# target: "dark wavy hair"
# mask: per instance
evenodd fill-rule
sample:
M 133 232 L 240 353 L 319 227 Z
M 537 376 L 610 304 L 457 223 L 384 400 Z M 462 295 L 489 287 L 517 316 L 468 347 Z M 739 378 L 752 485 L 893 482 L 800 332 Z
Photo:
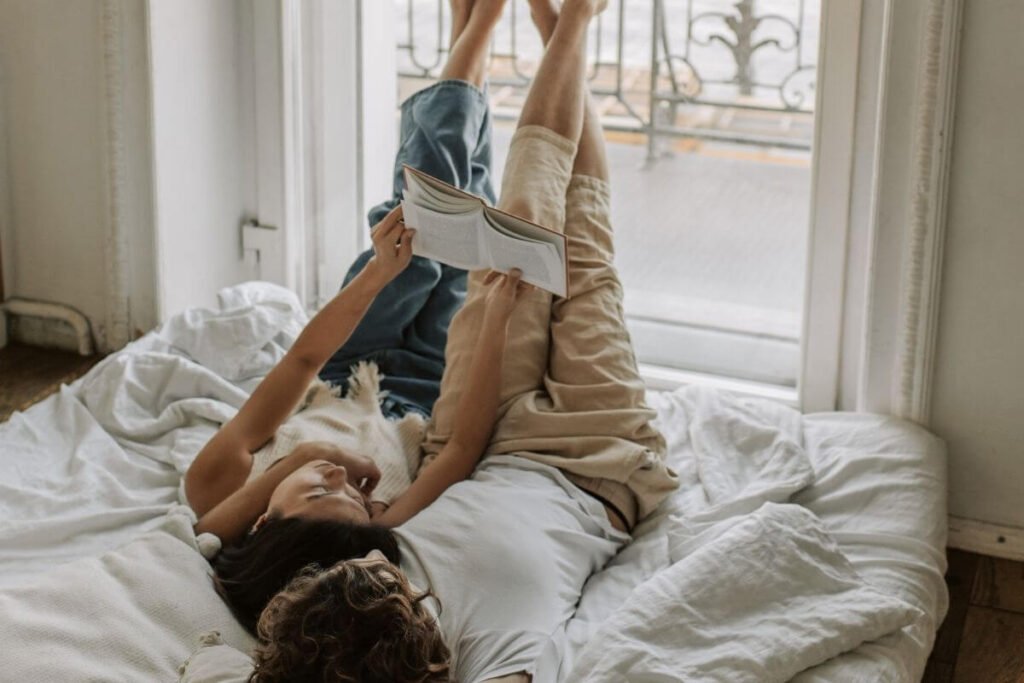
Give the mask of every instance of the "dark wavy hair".
M 431 594 L 416 592 L 399 569 L 382 561 L 353 560 L 340 563 L 328 570 L 306 569 L 270 601 L 258 623 L 259 644 L 255 652 L 255 670 L 248 681 L 255 683 L 448 683 L 450 674 L 450 655 L 434 618 L 423 603 Z
M 389 529 L 375 525 L 362 525 L 336 521 L 295 518 L 271 518 L 256 531 L 237 543 L 223 549 L 213 561 L 215 586 L 241 624 L 256 636 L 259 616 L 273 596 L 283 589 L 303 569 L 310 566 L 326 569 L 344 560 L 364 557 L 373 550 L 380 550 L 389 561 L 397 566 L 400 560 L 400 551 L 395 537 Z

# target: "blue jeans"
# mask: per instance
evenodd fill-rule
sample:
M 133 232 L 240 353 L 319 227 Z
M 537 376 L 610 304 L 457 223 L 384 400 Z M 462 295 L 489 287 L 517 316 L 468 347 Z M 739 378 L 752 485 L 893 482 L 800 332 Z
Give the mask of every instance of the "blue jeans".
M 363 360 L 376 362 L 383 373 L 382 388 L 389 392 L 381 405 L 385 415 L 398 418 L 413 410 L 429 417 L 439 393 L 449 324 L 466 296 L 466 271 L 416 256 L 408 267 L 379 294 L 349 340 L 332 357 L 320 372 L 320 379 L 345 387 L 353 365 Z M 402 165 L 406 164 L 494 203 L 495 197 L 491 181 L 491 119 L 484 92 L 464 81 L 448 80 L 437 83 L 405 100 L 401 109 L 400 144 L 395 162 L 392 197 L 371 209 L 367 218 L 372 227 L 399 203 L 404 185 Z M 373 256 L 372 248 L 359 256 L 349 270 L 343 284 L 350 282 Z

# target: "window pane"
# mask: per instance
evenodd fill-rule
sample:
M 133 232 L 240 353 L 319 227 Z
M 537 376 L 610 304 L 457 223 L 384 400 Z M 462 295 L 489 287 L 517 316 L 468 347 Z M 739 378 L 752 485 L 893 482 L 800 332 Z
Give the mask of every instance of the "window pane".
M 806 261 L 820 0 L 614 0 L 594 25 L 590 39 L 591 83 L 606 131 L 613 186 L 613 217 L 617 235 L 617 263 L 626 291 L 626 310 L 641 363 L 791 386 L 796 384 Z M 497 119 L 495 172 L 498 176 L 529 81 L 542 52 L 524 0 L 512 0 L 495 35 L 490 90 Z M 443 63 L 448 31 L 447 1 L 395 0 L 401 97 L 429 83 Z

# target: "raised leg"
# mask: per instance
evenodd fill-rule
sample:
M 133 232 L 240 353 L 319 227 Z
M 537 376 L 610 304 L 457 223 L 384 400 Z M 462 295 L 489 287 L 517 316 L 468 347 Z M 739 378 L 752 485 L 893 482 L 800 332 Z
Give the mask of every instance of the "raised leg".
M 593 100 L 588 89 L 584 88 L 583 96 L 584 114 L 572 175 L 584 175 L 608 180 L 609 174 L 603 133 Z M 545 46 L 551 41 L 558 22 L 559 11 L 555 0 L 529 0 L 531 16 Z
M 503 180 L 500 208 L 555 230 L 563 229 L 565 195 L 576 153 L 576 141 L 583 127 L 584 64 L 587 28 L 596 6 L 588 0 L 566 0 L 553 32 L 553 36 L 531 87 L 511 146 Z M 528 294 L 519 304 L 511 322 L 511 334 L 502 372 L 502 408 L 499 414 L 499 423 L 513 400 L 527 393 L 541 391 L 548 363 L 550 333 L 551 295 L 539 290 Z M 446 351 L 446 368 L 441 390 L 424 446 L 428 454 L 439 452 L 450 436 L 456 419 L 455 411 L 470 363 L 483 310 L 482 273 L 471 273 L 467 302 L 453 320 Z
M 486 46 L 501 4 L 495 0 L 453 0 L 453 57 L 445 68 L 446 79 L 412 96 L 402 105 L 401 142 L 395 161 L 393 196 L 370 211 L 371 226 L 399 203 L 404 183 L 402 167 L 406 164 L 493 201 L 494 194 L 491 182 L 491 120 L 485 96 L 479 87 L 485 74 L 487 53 L 478 46 Z M 402 404 L 429 414 L 439 390 L 448 328 L 452 317 L 466 298 L 467 272 L 416 256 L 408 268 L 381 293 L 347 343 L 332 358 L 320 373 L 321 378 L 336 384 L 345 384 L 353 364 L 361 360 L 377 361 L 385 375 L 383 386 L 397 399 L 405 399 Z M 346 275 L 346 283 L 363 268 L 373 253 L 369 250 L 358 258 Z
M 452 4 L 452 41 L 447 62 L 441 73 L 441 79 L 458 79 L 468 81 L 479 87 L 483 86 L 487 71 L 487 59 L 491 36 L 494 27 L 500 19 L 506 0 L 454 0 Z
M 473 5 L 472 0 L 450 0 L 451 22 L 451 27 L 449 47 L 450 54 L 460 36 L 464 30 L 468 22 L 470 13 Z
M 569 239 L 570 298 L 553 301 L 550 322 L 550 351 L 543 396 L 525 397 L 510 408 L 506 420 L 499 425 L 494 436 L 494 452 L 521 453 L 526 457 L 561 468 L 575 483 L 610 504 L 627 528 L 651 511 L 676 485 L 676 477 L 664 466 L 665 442 L 651 423 L 656 414 L 644 404 L 645 386 L 639 375 L 622 308 L 622 288 L 612 263 L 614 251 L 610 218 L 610 198 L 607 163 L 600 124 L 588 96 L 572 178 L 566 190 L 565 231 Z M 556 8 L 546 0 L 532 0 L 531 10 L 542 35 L 558 39 L 550 27 Z

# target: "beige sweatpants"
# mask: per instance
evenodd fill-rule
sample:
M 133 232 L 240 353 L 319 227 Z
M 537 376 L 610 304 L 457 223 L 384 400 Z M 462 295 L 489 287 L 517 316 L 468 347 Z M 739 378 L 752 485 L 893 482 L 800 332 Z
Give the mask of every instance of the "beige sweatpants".
M 612 263 L 613 251 L 608 182 L 594 177 L 572 175 L 576 144 L 546 128 L 528 125 L 515 132 L 505 169 L 499 208 L 555 230 L 564 227 L 569 242 L 570 298 L 561 299 L 539 290 L 525 294 L 513 314 L 502 372 L 501 406 L 488 454 L 513 454 L 560 468 L 574 483 L 618 509 L 630 529 L 679 485 L 676 475 L 664 465 L 665 441 L 651 423 L 656 413 L 644 404 L 644 389 L 623 317 L 621 285 Z M 449 438 L 457 419 L 456 408 L 469 370 L 484 310 L 483 272 L 470 273 L 467 301 L 451 322 L 446 350 L 446 368 L 424 446 L 427 455 L 439 452 Z

